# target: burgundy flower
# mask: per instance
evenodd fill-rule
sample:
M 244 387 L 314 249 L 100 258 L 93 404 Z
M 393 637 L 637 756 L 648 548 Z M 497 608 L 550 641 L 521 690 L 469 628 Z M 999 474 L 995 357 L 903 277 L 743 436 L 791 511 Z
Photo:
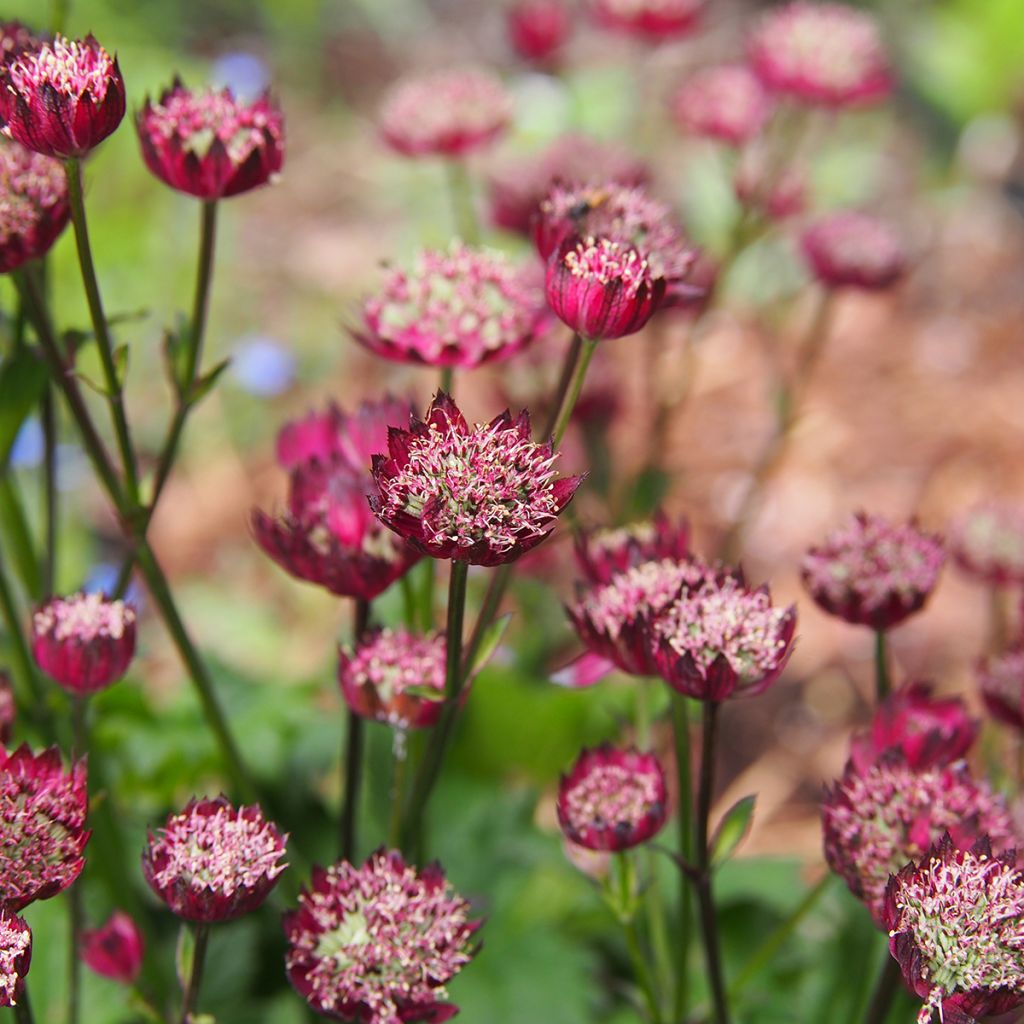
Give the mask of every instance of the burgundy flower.
M 32 152 L 16 142 L 0 139 L 0 273 L 6 273 L 18 268 L 27 262 L 45 255 L 65 227 L 70 217 L 66 177 L 60 163 L 52 158 Z
M 707 0 L 592 0 L 592 11 L 597 22 L 607 28 L 640 37 L 652 42 L 688 34 L 697 28 Z
M 222 796 L 215 799 L 191 800 L 181 813 L 171 815 L 156 835 L 151 830 L 142 859 L 143 874 L 153 891 L 177 916 L 190 921 L 209 923 L 233 919 L 260 907 L 286 866 L 283 862 L 287 837 L 265 819 L 259 806 L 244 806 L 236 809 Z
M 870 14 L 842 4 L 796 1 L 767 11 L 748 40 L 747 53 L 751 66 L 769 89 L 803 103 L 838 108 L 873 103 L 884 99 L 891 90 L 892 78 L 877 22 Z
M 567 40 L 571 29 L 570 14 L 563 0 L 517 0 L 507 11 L 507 28 L 509 41 L 516 52 L 524 59 L 544 67 L 553 63 Z
M 124 675 L 134 655 L 136 638 L 136 613 L 132 607 L 119 600 L 109 601 L 102 594 L 78 592 L 65 598 L 53 598 L 33 614 L 33 656 L 39 666 L 69 692 L 82 696 L 102 690 L 118 680 Z
M 918 1024 L 929 1024 L 935 1011 L 946 1024 L 970 1024 L 978 1018 L 1005 1013 L 1024 1003 L 1024 965 L 1020 956 L 1024 941 L 1024 876 L 1010 855 L 993 857 L 988 843 L 981 839 L 972 849 L 958 849 L 947 835 L 917 863 L 906 864 L 889 882 L 885 899 L 884 927 L 889 931 L 890 954 L 898 961 L 906 983 L 925 1003 L 917 1017 Z
M 956 523 L 951 531 L 950 545 L 959 567 L 976 578 L 991 584 L 1002 586 L 1024 584 L 1024 505 L 1007 502 L 985 502 L 973 508 Z
M 683 132 L 717 140 L 733 146 L 741 146 L 756 136 L 762 129 L 771 111 L 770 100 L 759 79 L 744 65 L 722 65 L 703 69 L 690 76 L 679 86 L 671 100 L 672 113 L 677 124 Z
M 43 39 L 21 22 L 14 20 L 0 21 L 0 60 L 5 63 L 18 56 L 25 51 L 39 47 L 43 43 Z
M 395 151 L 407 157 L 440 156 L 459 157 L 488 145 L 504 132 L 512 117 L 512 101 L 499 80 L 487 72 L 476 70 L 449 70 L 402 80 L 394 86 L 385 99 L 379 121 L 382 137 Z
M 892 750 L 898 751 L 911 769 L 917 771 L 950 764 L 964 757 L 978 735 L 979 723 L 970 717 L 962 700 L 955 698 L 940 699 L 933 696 L 930 685 L 923 683 L 908 683 L 892 693 L 879 704 L 868 729 L 854 736 L 851 745 L 851 757 L 858 770 L 864 771 Z
M 384 723 L 400 730 L 425 728 L 436 724 L 442 710 L 445 691 L 445 671 L 446 645 L 444 636 L 436 633 L 420 636 L 404 630 L 381 629 L 372 633 L 360 643 L 352 653 L 340 652 L 338 677 L 343 696 L 349 707 L 362 717 Z
M 242 193 L 267 183 L 280 171 L 283 161 L 283 115 L 266 94 L 249 103 L 237 99 L 229 88 L 218 91 L 191 91 L 177 78 L 170 89 L 165 90 L 155 104 L 148 99 L 135 120 L 144 159 L 151 172 L 172 188 L 204 200 L 221 199 Z
M 853 624 L 865 625 L 877 630 L 887 630 L 897 625 L 922 607 L 935 585 L 944 560 L 942 541 L 938 536 L 924 533 L 913 523 L 894 525 L 878 516 L 858 512 L 848 522 L 831 533 L 821 545 L 810 549 L 802 560 L 801 575 L 805 586 L 819 607 Z
M 61 892 L 74 882 L 84 866 L 83 852 L 90 835 L 85 826 L 87 803 L 85 761 L 75 762 L 66 774 L 63 769 L 60 753 L 55 746 L 34 756 L 26 744 L 11 753 L 0 747 L 0 861 L 0 907 L 16 912 L 36 900 L 47 899 Z
M 982 698 L 989 713 L 997 720 L 1024 733 L 1024 648 L 1018 646 L 1000 655 L 986 659 L 977 667 Z
M 1015 846 L 1012 822 L 1003 800 L 984 783 L 972 779 L 964 763 L 915 770 L 896 754 L 860 769 L 851 759 L 842 777 L 826 790 L 822 806 L 825 857 L 833 871 L 841 876 L 853 894 L 868 906 L 877 924 L 882 925 L 886 885 L 889 878 L 911 859 L 919 858 L 948 831 L 960 846 L 970 846 L 981 834 L 987 834 L 1000 851 Z
M 0 910 L 0 1007 L 14 1007 L 22 995 L 31 960 L 32 944 L 32 934 L 30 928 L 22 918 L 7 910 Z
M 449 1000 L 445 986 L 476 953 L 473 937 L 482 922 L 469 919 L 470 904 L 454 891 L 437 863 L 421 869 L 406 865 L 399 852 L 378 850 L 359 868 L 344 860 L 326 869 L 314 867 L 310 888 L 301 892 L 298 909 L 284 915 L 284 928 L 289 947 L 285 960 L 289 979 L 315 1012 L 333 1019 L 368 1024 L 441 1024 L 459 1011 Z
M 557 477 L 553 468 L 556 457 L 552 443 L 542 444 L 531 441 L 529 417 L 525 411 L 513 420 L 507 411 L 485 425 L 470 426 L 448 394 L 437 393 L 424 421 L 412 418 L 409 431 L 393 427 L 389 439 L 389 454 L 375 456 L 373 470 L 379 493 L 371 499 L 373 509 L 384 524 L 431 557 L 454 559 L 480 565 L 495 565 L 513 561 L 545 539 L 582 480 L 578 477 Z
M 662 560 L 683 561 L 688 555 L 690 530 L 687 521 L 683 518 L 674 526 L 660 509 L 651 520 L 634 523 L 623 527 L 580 531 L 575 540 L 575 555 L 581 571 L 590 584 L 606 584 L 619 574 L 647 562 L 657 562 Z
M 582 751 L 569 774 L 560 780 L 557 804 L 558 822 L 569 841 L 592 850 L 618 852 L 641 844 L 660 831 L 667 817 L 666 783 L 663 770 L 654 754 L 603 746 Z
M 61 36 L 34 49 L 27 50 L 3 65 L 0 75 L 0 119 L 4 124 L 3 133 L 35 152 L 62 159 L 82 157 L 112 133 L 122 121 L 126 107 L 125 86 L 116 58 L 112 59 L 93 36 L 89 35 L 83 40 L 69 40 Z
M 7 745 L 10 740 L 14 722 L 16 718 L 17 711 L 12 684 L 9 674 L 5 670 L 0 670 L 0 745 Z
M 801 238 L 801 248 L 813 274 L 827 288 L 852 287 L 871 290 L 888 288 L 905 273 L 907 261 L 906 253 L 901 239 L 891 226 L 878 219 L 857 211 L 841 211 L 818 220 L 805 230 Z
M 471 368 L 509 358 L 531 343 L 551 320 L 540 288 L 533 286 L 524 272 L 498 251 L 470 248 L 456 241 L 446 251 L 424 250 L 410 273 L 398 268 L 391 269 L 379 293 L 363 303 L 363 326 L 353 334 L 356 340 L 377 354 L 397 362 L 438 367 Z
M 83 962 L 93 971 L 101 976 L 126 985 L 133 985 L 140 972 L 144 953 L 143 938 L 133 919 L 122 911 L 115 911 L 104 925 L 98 928 L 82 930 L 80 955 Z

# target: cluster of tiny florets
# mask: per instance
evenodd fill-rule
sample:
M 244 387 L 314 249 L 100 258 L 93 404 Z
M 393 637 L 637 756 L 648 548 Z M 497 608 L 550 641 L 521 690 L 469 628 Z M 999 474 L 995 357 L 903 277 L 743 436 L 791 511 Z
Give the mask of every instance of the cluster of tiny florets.
M 57 641 L 76 641 L 85 644 L 101 638 L 119 640 L 124 637 L 126 630 L 135 624 L 136 614 L 132 607 L 119 600 L 109 601 L 101 593 L 77 593 L 65 598 L 50 601 L 33 615 L 34 633 L 38 636 L 47 636 Z
M 68 99 L 77 99 L 88 93 L 94 102 L 101 102 L 106 96 L 114 63 L 102 46 L 92 40 L 95 45 L 89 46 L 87 41 L 71 40 L 59 35 L 51 42 L 45 43 L 36 49 L 26 51 L 9 65 L 6 73 L 14 89 L 19 92 L 36 92 L 45 87 L 51 88 Z
M 759 80 L 749 69 L 741 65 L 726 65 L 703 69 L 684 81 L 676 91 L 672 100 L 672 110 L 677 123 L 685 131 L 739 145 L 754 137 L 762 128 L 770 111 L 770 105 L 764 89 Z
M 895 282 L 906 268 L 906 253 L 901 238 L 889 224 L 875 217 L 855 211 L 841 211 L 818 220 L 803 233 L 801 241 L 805 255 L 816 277 L 824 284 L 831 287 L 852 286 L 866 288 L 883 288 Z
M 987 659 L 979 666 L 978 675 L 982 697 L 989 712 L 997 719 L 1019 730 L 1024 731 L 1024 647 L 1017 646 L 999 655 Z
M 595 766 L 565 793 L 564 805 L 567 822 L 577 830 L 593 827 L 613 829 L 620 823 L 633 824 L 651 811 L 652 806 L 662 801 L 663 795 L 655 775 L 636 772 L 616 762 Z
M 14 236 L 26 235 L 36 228 L 41 216 L 66 202 L 67 192 L 66 178 L 59 162 L 49 157 L 29 151 L 17 143 L 0 140 L 0 246 Z
M 1003 584 L 1024 582 L 1024 505 L 1007 502 L 989 502 L 972 509 L 955 524 L 951 532 L 951 548 L 960 567 L 975 576 L 989 582 Z
M 0 910 L 0 1007 L 12 1007 L 16 1005 L 23 987 L 31 955 L 32 943 L 32 933 L 23 919 L 5 910 Z
M 634 247 L 605 238 L 598 239 L 588 237 L 569 249 L 563 257 L 565 265 L 573 277 L 603 285 L 620 284 L 625 295 L 630 298 L 636 296 L 640 289 L 650 282 L 652 274 L 648 261 Z

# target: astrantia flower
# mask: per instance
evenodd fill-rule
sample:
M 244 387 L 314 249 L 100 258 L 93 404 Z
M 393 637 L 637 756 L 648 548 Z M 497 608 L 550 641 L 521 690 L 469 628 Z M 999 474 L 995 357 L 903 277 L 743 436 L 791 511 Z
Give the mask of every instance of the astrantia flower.
M 866 625 L 876 630 L 890 629 L 921 608 L 934 587 L 944 561 L 942 539 L 918 529 L 914 523 L 895 525 L 878 516 L 858 512 L 845 524 L 829 534 L 821 545 L 809 549 L 802 562 L 801 574 L 805 587 L 821 608 L 854 624 Z
M 192 800 L 180 814 L 173 814 L 156 834 L 150 833 L 142 860 L 143 874 L 156 895 L 178 916 L 186 920 L 209 923 L 234 919 L 260 906 L 286 866 L 282 861 L 287 837 L 265 819 L 259 806 L 246 806 L 236 809 L 222 796 L 215 799 Z
M 1024 647 L 1017 646 L 1002 654 L 985 660 L 979 665 L 978 674 L 982 698 L 989 713 L 998 720 L 1024 733 Z
M 100 691 L 120 679 L 127 670 L 135 651 L 136 635 L 136 613 L 132 607 L 119 600 L 107 600 L 102 593 L 80 593 L 53 598 L 34 613 L 32 625 L 32 650 L 36 661 L 43 670 L 69 691 L 80 696 Z
M 394 86 L 385 99 L 379 121 L 382 137 L 393 149 L 408 157 L 436 155 L 458 157 L 491 143 L 505 130 L 512 117 L 512 100 L 498 79 L 486 72 L 475 70 L 454 70 L 437 72 L 401 81 Z
M 447 251 L 424 250 L 411 271 L 395 268 L 390 270 L 379 292 L 363 304 L 363 326 L 354 333 L 355 339 L 379 355 L 397 362 L 468 369 L 509 358 L 535 339 L 549 319 L 542 291 L 530 283 L 522 268 L 514 266 L 508 258 L 495 250 L 473 249 L 455 241 Z
M 698 26 L 700 16 L 708 0 L 592 0 L 592 10 L 597 21 L 605 27 L 645 38 L 652 41 L 678 36 L 691 32 Z
M 13 20 L 0 22 L 0 61 L 6 62 L 17 56 L 25 50 L 37 48 L 43 40 L 21 22 Z
M 907 258 L 903 243 L 891 226 L 876 218 L 856 211 L 841 211 L 818 220 L 805 230 L 801 237 L 801 247 L 812 273 L 827 288 L 852 287 L 871 290 L 885 289 L 899 279 L 906 270 Z
M 446 645 L 444 636 L 436 633 L 420 636 L 404 630 L 380 629 L 364 639 L 351 654 L 341 651 L 338 678 L 347 705 L 359 715 L 401 729 L 429 727 L 435 724 L 441 713 L 444 698 Z
M 700 70 L 685 80 L 677 89 L 671 100 L 672 113 L 681 130 L 687 133 L 718 140 L 734 146 L 741 146 L 759 133 L 770 112 L 770 101 L 759 79 L 744 65 L 723 65 Z
M 66 178 L 62 167 L 58 161 L 31 151 L 16 142 L 0 138 L 0 273 L 7 273 L 46 253 L 67 224 L 70 214 Z
M 1024 876 L 1010 857 L 992 857 L 988 843 L 981 841 L 970 850 L 957 848 L 947 836 L 918 863 L 906 864 L 890 881 L 885 899 L 884 925 L 889 931 L 890 952 L 898 962 L 908 986 L 925 1002 L 917 1018 L 918 1024 L 928 1024 L 935 1013 L 948 1024 L 968 1024 L 978 1018 L 1002 1014 L 1024 1003 Z
M 450 887 L 439 865 L 418 869 L 406 865 L 398 852 L 377 851 L 359 868 L 344 860 L 326 869 L 314 867 L 310 888 L 300 895 L 298 909 L 284 915 L 284 928 L 288 943 L 286 966 L 291 983 L 317 1013 L 333 1019 L 371 1024 L 439 1024 L 457 1014 L 444 987 L 472 958 L 476 951 L 473 937 L 482 922 L 470 919 L 470 905 Z
M 6 910 L 0 910 L 0 1007 L 12 1007 L 16 1005 L 22 994 L 31 959 L 32 945 L 32 934 L 26 922 L 20 917 Z
M 61 36 L 36 48 L 27 50 L 5 64 L 0 72 L 0 119 L 4 124 L 3 133 L 36 153 L 63 159 L 84 156 L 114 131 L 122 120 L 126 107 L 125 86 L 116 58 L 112 59 L 94 37 L 90 35 L 83 40 L 69 40 Z
M 164 91 L 155 104 L 147 99 L 135 121 L 145 162 L 154 175 L 171 187 L 204 200 L 220 199 L 242 193 L 266 183 L 281 170 L 283 159 L 283 115 L 266 94 L 249 103 L 237 99 L 230 89 L 192 91 L 176 79 L 171 88 Z
M 581 482 L 581 477 L 557 477 L 553 445 L 532 442 L 528 413 L 522 412 L 514 421 L 507 411 L 487 424 L 471 427 L 448 394 L 439 393 L 431 404 L 425 422 L 413 417 L 409 430 L 394 428 L 389 438 L 389 456 L 375 455 L 373 471 L 378 490 L 371 505 L 382 522 L 426 554 L 482 565 L 495 565 L 512 561 L 544 540 Z
M 988 834 L 998 850 L 1014 847 L 1013 824 L 1001 797 L 993 793 L 986 783 L 973 780 L 964 763 L 916 770 L 895 754 L 862 769 L 849 761 L 842 777 L 826 792 L 822 806 L 824 852 L 831 869 L 842 877 L 852 893 L 866 905 L 881 926 L 887 878 L 913 859 L 919 858 L 948 831 L 960 846 L 970 846 L 981 834 Z
M 93 971 L 101 976 L 131 986 L 138 977 L 142 964 L 144 949 L 143 938 L 137 926 L 130 916 L 121 911 L 115 911 L 102 927 L 82 930 L 80 952 L 82 961 Z
M 583 239 L 568 238 L 551 257 L 546 271 L 546 291 L 549 304 L 557 316 L 573 330 L 588 340 L 604 340 L 626 336 L 640 331 L 661 304 L 666 294 L 666 280 L 662 277 L 656 277 L 649 263 L 633 245 L 589 237 Z
M 565 835 L 574 843 L 593 850 L 617 852 L 639 845 L 657 833 L 664 824 L 667 814 L 666 786 L 664 773 L 655 755 L 631 749 L 618 749 L 606 745 L 582 751 L 569 774 L 561 777 L 557 803 L 558 821 Z
M 85 828 L 87 805 L 85 761 L 75 762 L 68 772 L 64 771 L 59 751 L 54 746 L 34 756 L 25 744 L 12 753 L 0 748 L 0 879 L 0 906 L 16 912 L 34 901 L 49 898 L 61 892 L 74 882 L 84 866 L 83 852 L 90 834 Z
M 951 531 L 950 545 L 958 565 L 972 576 L 994 585 L 1012 585 L 1024 583 L 1024 505 L 1007 502 L 986 502 L 972 509 L 956 523 Z
M 526 60 L 543 66 L 551 64 L 567 40 L 571 27 L 570 14 L 563 0 L 518 0 L 508 10 L 506 18 L 509 41 L 517 53 Z
M 687 558 L 689 543 L 689 525 L 684 518 L 674 525 L 660 509 L 650 520 L 634 523 L 621 527 L 581 531 L 577 536 L 575 547 L 577 563 L 588 582 L 595 584 L 609 583 L 615 576 L 644 563 L 664 560 L 681 561 Z
M 877 23 L 871 15 L 839 3 L 796 1 L 766 12 L 748 40 L 748 58 L 753 69 L 769 88 L 803 103 L 837 108 L 878 102 L 886 97 L 891 89 L 892 77 Z

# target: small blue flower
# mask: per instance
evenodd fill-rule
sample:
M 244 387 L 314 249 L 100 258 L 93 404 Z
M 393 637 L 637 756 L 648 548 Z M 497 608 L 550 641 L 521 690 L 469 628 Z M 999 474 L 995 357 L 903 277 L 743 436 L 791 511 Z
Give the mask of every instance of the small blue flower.
M 215 62 L 210 76 L 216 87 L 229 87 L 237 98 L 245 102 L 252 102 L 265 92 L 270 82 L 270 72 L 264 61 L 257 55 L 241 51 L 234 51 L 223 54 Z
M 9 463 L 12 468 L 30 468 L 38 466 L 43 460 L 45 452 L 45 441 L 43 428 L 38 418 L 32 417 L 25 420 L 16 436 L 10 451 Z
M 296 369 L 296 357 L 279 342 L 267 336 L 253 335 L 242 339 L 234 348 L 230 372 L 238 386 L 253 395 L 268 397 L 279 395 L 288 389 L 294 381 Z

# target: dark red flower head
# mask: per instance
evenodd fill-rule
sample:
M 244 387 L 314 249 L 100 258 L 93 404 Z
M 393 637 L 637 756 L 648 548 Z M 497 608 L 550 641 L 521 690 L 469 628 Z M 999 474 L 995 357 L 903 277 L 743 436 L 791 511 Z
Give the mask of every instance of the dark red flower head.
M 558 821 L 565 835 L 574 843 L 592 850 L 619 852 L 643 843 L 657 833 L 665 823 L 668 809 L 664 773 L 655 755 L 631 749 L 619 749 L 604 745 L 598 748 L 582 750 L 569 775 L 563 775 L 560 781 L 557 803 Z
M 74 882 L 84 866 L 83 852 L 90 834 L 85 828 L 87 802 L 85 761 L 75 762 L 65 774 L 59 751 L 54 746 L 34 756 L 26 744 L 11 753 L 0 747 L 0 861 L 0 907 L 17 912 L 32 902 L 57 895 Z
M 708 0 L 592 0 L 592 12 L 598 23 L 612 30 L 640 37 L 651 42 L 677 37 L 691 33 L 699 26 L 701 14 Z
M 997 720 L 1024 733 L 1024 647 L 1017 646 L 1001 654 L 984 660 L 978 665 L 978 676 L 982 698 L 989 713 Z
M 560 51 L 568 39 L 571 28 L 570 14 L 564 0 L 517 0 L 507 10 L 507 28 L 509 40 L 514 50 L 525 60 L 548 68 L 556 62 Z
M 287 837 L 265 819 L 259 806 L 244 806 L 236 809 L 222 796 L 215 799 L 192 800 L 181 813 L 171 815 L 157 834 L 150 833 L 142 859 L 143 874 L 152 889 L 174 914 L 186 920 L 209 923 L 233 919 L 260 907 L 286 866 L 283 862 Z
M 68 222 L 70 215 L 66 177 L 58 161 L 31 151 L 14 141 L 0 138 L 0 273 L 6 273 L 18 268 L 27 262 L 45 255 Z
M 952 528 L 950 544 L 958 566 L 972 576 L 987 583 L 1002 586 L 1024 584 L 1024 505 L 1007 502 L 985 502 L 968 511 Z
M 144 953 L 143 938 L 133 919 L 122 911 L 115 911 L 104 925 L 98 928 L 82 930 L 80 955 L 83 962 L 93 971 L 101 976 L 126 985 L 133 985 L 140 972 Z
M 666 560 L 684 561 L 689 553 L 689 525 L 684 518 L 674 525 L 660 509 L 650 520 L 635 523 L 622 527 L 580 531 L 574 544 L 577 563 L 587 581 L 592 584 L 606 584 L 619 574 L 647 562 Z
M 134 655 L 136 639 L 136 612 L 121 600 L 109 601 L 100 593 L 77 593 L 66 597 L 53 598 L 34 613 L 32 627 L 32 649 L 37 664 L 68 691 L 80 696 L 99 691 L 119 680 L 125 673 Z
M 470 919 L 470 905 L 451 888 L 438 864 L 419 869 L 405 864 L 400 852 L 379 850 L 359 868 L 344 860 L 326 869 L 314 867 L 310 888 L 300 893 L 298 909 L 285 915 L 283 924 L 288 944 L 286 966 L 290 982 L 316 1013 L 335 1019 L 362 1024 L 439 1024 L 457 1014 L 459 1008 L 449 1002 L 445 986 L 476 954 L 474 935 L 482 922 Z
M 13 20 L 0 22 L 0 61 L 7 62 L 28 50 L 37 48 L 43 42 L 42 38 L 21 22 Z
M 22 918 L 7 910 L 0 910 L 0 1007 L 15 1007 L 22 994 L 31 960 L 32 944 L 32 933 L 27 924 Z
M 556 456 L 552 444 L 531 441 L 529 417 L 525 411 L 513 420 L 507 411 L 488 423 L 471 427 L 450 397 L 442 392 L 435 397 L 424 420 L 412 418 L 409 430 L 392 428 L 388 441 L 389 454 L 375 456 L 373 470 L 378 492 L 372 499 L 372 507 L 382 522 L 427 555 L 493 566 L 514 560 L 546 539 L 581 481 L 581 477 L 557 477 L 554 468 Z
M 801 247 L 812 273 L 827 288 L 851 287 L 870 290 L 884 289 L 895 283 L 906 272 L 907 256 L 902 240 L 890 225 L 872 216 L 857 211 L 841 211 L 818 220 L 805 230 L 801 238 Z
M 283 161 L 283 114 L 266 94 L 250 102 L 237 99 L 230 89 L 192 91 L 176 79 L 171 88 L 164 91 L 155 104 L 148 97 L 135 121 L 145 162 L 154 175 L 172 188 L 204 200 L 221 199 L 242 193 L 267 183 L 280 171 Z
M 672 97 L 671 106 L 676 123 L 684 133 L 710 138 L 734 146 L 741 146 L 759 134 L 771 111 L 771 102 L 760 80 L 744 65 L 720 65 L 700 70 L 683 81 Z
M 35 152 L 62 159 L 83 157 L 118 127 L 126 110 L 125 86 L 116 58 L 112 59 L 93 36 L 89 35 L 83 40 L 69 40 L 60 36 L 33 49 L 26 50 L 2 66 L 0 73 L 0 119 L 4 124 L 3 133 Z

